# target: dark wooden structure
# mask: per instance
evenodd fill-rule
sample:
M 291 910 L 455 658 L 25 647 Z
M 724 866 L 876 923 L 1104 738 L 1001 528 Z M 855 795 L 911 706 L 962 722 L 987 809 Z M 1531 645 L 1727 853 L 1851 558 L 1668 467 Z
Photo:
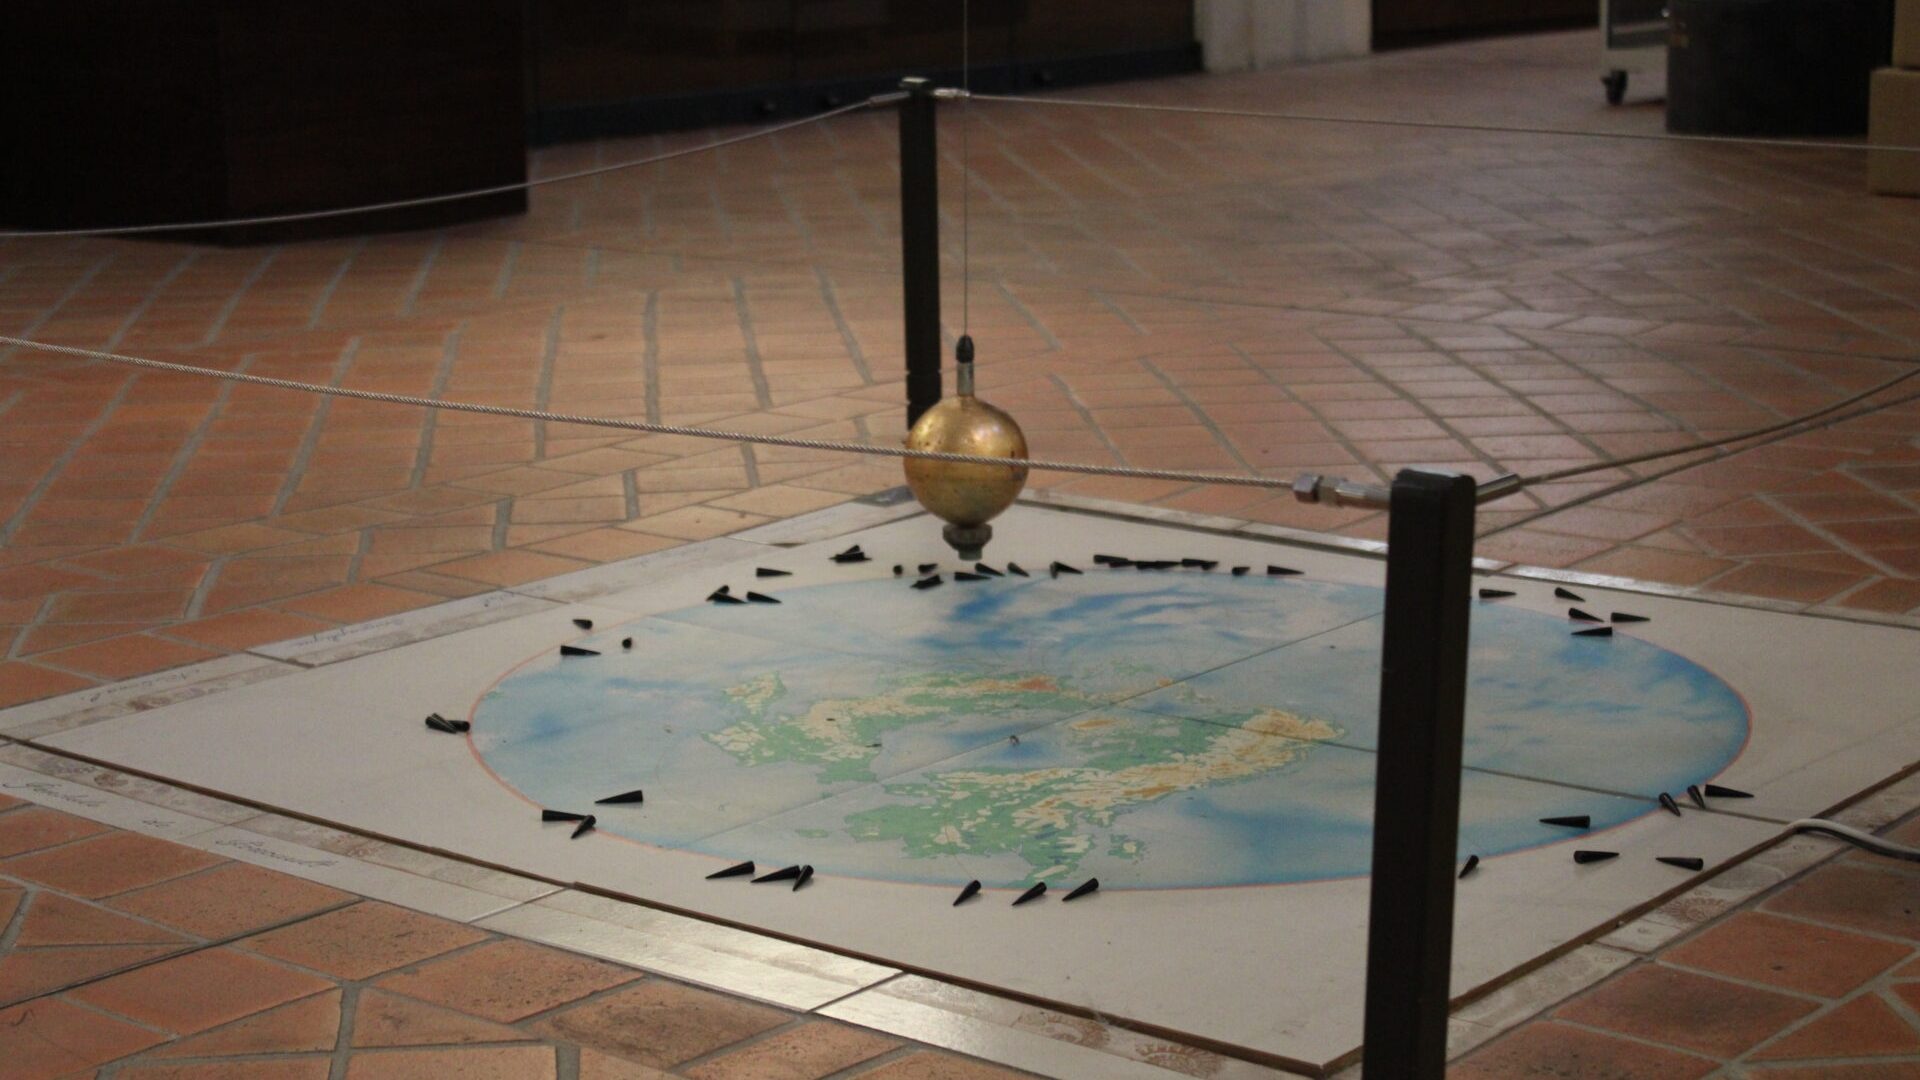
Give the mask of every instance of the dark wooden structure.
M 961 0 L 226 0 L 5 0 L 0 3 L 0 131 L 9 163 L 0 173 L 0 227 L 58 229 L 266 216 L 397 200 L 512 183 L 526 178 L 526 145 L 669 128 L 795 118 L 895 88 L 906 73 L 959 82 Z M 1001 91 L 1198 70 L 1191 0 L 972 0 L 974 87 Z M 524 211 L 524 191 L 370 215 L 230 229 L 188 238 L 238 243 L 430 226 Z
M 17 228 L 83 227 L 269 215 L 400 199 L 515 182 L 526 178 L 522 0 L 331 0 L 323 4 L 250 0 L 10 0 L 0 6 L 0 133 L 8 147 L 9 168 L 0 171 L 0 221 Z M 526 195 L 514 193 L 363 217 L 223 231 L 200 239 L 239 242 L 432 225 L 523 211 Z
M 536 0 L 529 7 L 529 73 L 533 139 L 541 143 L 608 134 L 798 116 L 896 88 L 901 76 L 924 75 L 944 84 L 957 83 L 961 67 L 960 0 Z M 1191 0 L 971 0 L 973 84 L 976 89 L 1003 91 L 1196 71 L 1201 67 Z
M 1372 45 L 1378 50 L 1431 44 L 1474 37 L 1596 25 L 1599 5 L 1593 0 L 1372 0 Z

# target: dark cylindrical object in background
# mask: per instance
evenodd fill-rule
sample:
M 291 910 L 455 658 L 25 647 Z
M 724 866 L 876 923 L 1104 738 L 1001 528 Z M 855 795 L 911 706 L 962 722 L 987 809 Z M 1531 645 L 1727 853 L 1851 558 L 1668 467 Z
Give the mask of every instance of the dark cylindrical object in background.
M 1869 75 L 1890 61 L 1892 0 L 1672 0 L 1668 68 L 1667 131 L 1685 134 L 1770 136 L 1863 134 L 1867 128 Z
M 910 429 L 924 411 L 941 400 L 941 330 L 936 128 L 934 86 L 927 78 L 906 78 L 901 85 L 908 95 L 900 104 L 901 235 L 902 239 L 907 411 L 906 424 Z

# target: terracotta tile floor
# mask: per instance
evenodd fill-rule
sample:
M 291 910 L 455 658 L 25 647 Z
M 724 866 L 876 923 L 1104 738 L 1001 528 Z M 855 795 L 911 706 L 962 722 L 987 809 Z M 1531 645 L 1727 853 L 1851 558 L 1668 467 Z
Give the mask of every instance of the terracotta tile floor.
M 1305 468 L 1378 475 L 1410 462 L 1531 473 L 1745 429 L 1826 404 L 1920 363 L 1920 204 L 1862 194 L 1862 158 L 1849 152 L 1733 149 L 981 104 L 975 105 L 972 310 L 987 394 L 1022 417 L 1038 453 L 1078 460 L 1288 475 Z M 0 329 L 16 334 L 338 385 L 776 432 L 893 440 L 902 426 L 893 117 L 876 111 L 709 155 L 537 190 L 527 217 L 445 231 L 241 250 L 110 240 L 0 241 Z M 17 702 L 720 533 L 895 484 L 898 466 L 835 456 L 411 409 L 148 373 L 18 349 L 0 355 L 0 703 Z M 1484 552 L 1496 557 L 1885 613 L 1920 608 L 1920 401 L 1698 467 L 1561 514 L 1530 518 L 1626 472 L 1548 484 L 1486 510 Z M 1658 107 L 1605 108 L 1593 88 L 1591 35 L 1565 33 L 1246 76 L 1178 79 L 1100 89 L 1102 97 L 1654 132 Z M 1373 537 L 1383 523 L 1258 491 L 1042 474 L 1035 485 Z M 539 172 L 617 160 L 710 137 L 696 133 L 562 146 L 538 154 Z M 958 210 L 958 110 L 948 110 L 946 209 Z M 950 259 L 945 311 L 960 312 L 959 265 Z
M 1863 159 L 1845 151 L 1715 148 L 979 104 L 974 108 L 972 322 L 985 394 L 1019 414 L 1039 455 L 1148 466 L 1383 475 L 1407 462 L 1529 474 L 1724 434 L 1826 405 L 1920 364 L 1920 203 L 1863 195 Z M 231 251 L 152 241 L 0 241 L 0 332 L 344 386 L 763 431 L 893 441 L 902 425 L 893 118 L 873 112 L 710 155 L 538 190 L 526 218 L 435 232 Z M 18 348 L 0 358 L 0 705 L 16 703 L 724 533 L 895 485 L 897 466 L 822 455 L 385 406 L 146 373 Z M 722 1031 L 748 1040 L 742 1050 L 695 1049 L 689 1076 L 756 1075 L 769 1054 L 840 1070 L 870 1046 L 858 1032 L 780 1017 L 549 951 L 518 998 L 447 998 L 462 968 L 522 946 L 421 926 L 435 954 L 354 953 L 326 923 L 404 919 L 371 904 L 24 807 L 0 814 L 0 911 L 18 931 L 0 968 L 1 1023 L 25 1044 L 26 1075 L 61 1074 L 140 1052 L 117 1076 L 446 1075 L 652 1076 L 621 1056 L 636 1016 L 713 1014 L 673 1040 Z M 1532 516 L 1659 464 L 1544 485 L 1485 511 L 1483 555 L 1879 613 L 1920 613 L 1920 403 L 1909 403 L 1692 468 L 1560 513 Z M 1828 1056 L 1912 1053 L 1920 967 L 1877 959 L 1913 943 L 1910 872 L 1852 861 L 1825 868 L 1768 901 L 1741 940 L 1832 940 L 1846 965 L 1784 966 L 1700 936 L 1472 1057 L 1463 1075 L 1679 1076 L 1711 1073 L 1760 1076 L 1920 1076 L 1920 1058 L 1842 1066 Z M 1489 42 L 1259 75 L 1168 80 L 1099 90 L 1117 99 L 1656 132 L 1658 108 L 1600 106 L 1588 33 Z M 1035 486 L 1371 537 L 1383 523 L 1244 489 L 1036 475 Z M 537 155 L 541 173 L 613 161 L 707 138 L 697 133 L 564 146 Z M 966 1066 L 889 1045 L 875 1076 L 973 1075 Z M 958 252 L 959 111 L 944 121 L 949 252 Z M 957 331 L 959 264 L 949 259 L 945 311 Z
M 1676 912 L 1683 920 L 1705 923 L 1705 929 L 1672 943 L 1462 1059 L 1449 1075 L 1477 1078 L 1555 1077 L 1576 1080 L 1717 1076 L 1766 1080 L 1825 1078 L 1876 1080 L 1920 1075 L 1920 916 L 1920 869 L 1909 863 L 1850 853 L 1827 861 L 1718 919 Z M 1909 844 L 1920 838 L 1920 819 L 1889 830 Z
M 95 1075 L 140 1080 L 215 1080 L 348 1077 L 627 1080 L 681 1076 L 702 1080 L 811 1080 L 851 1070 L 891 1080 L 1014 1080 L 1019 1074 L 879 1034 L 701 990 L 625 967 L 500 936 L 156 839 L 105 827 L 0 795 L 0 952 L 0 1076 L 13 1080 Z M 103 844 L 135 867 L 110 880 L 66 876 L 61 868 L 101 865 Z

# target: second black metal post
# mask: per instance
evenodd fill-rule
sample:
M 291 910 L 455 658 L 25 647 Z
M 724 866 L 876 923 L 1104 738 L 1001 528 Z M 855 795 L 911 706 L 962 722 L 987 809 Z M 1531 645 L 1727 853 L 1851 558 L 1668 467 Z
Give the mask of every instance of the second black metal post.
M 901 85 L 907 95 L 900 103 L 900 166 L 907 412 L 907 423 L 910 428 L 926 410 L 942 399 L 940 366 L 942 348 L 936 126 L 936 104 L 933 84 L 925 78 L 906 78 Z
M 1394 1080 L 1442 1080 L 1445 1064 L 1464 719 L 1476 484 L 1472 478 L 1433 470 L 1403 469 L 1391 487 L 1364 1032 L 1364 1067 L 1368 1076 Z

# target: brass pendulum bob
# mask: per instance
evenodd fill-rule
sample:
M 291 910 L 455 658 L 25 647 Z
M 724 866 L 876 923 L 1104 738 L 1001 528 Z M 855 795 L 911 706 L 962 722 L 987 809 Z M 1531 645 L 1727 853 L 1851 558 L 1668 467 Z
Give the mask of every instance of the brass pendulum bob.
M 1006 458 L 1011 462 L 1005 466 L 909 458 L 904 461 L 906 481 L 920 505 L 947 523 L 942 536 L 963 560 L 979 560 L 993 532 L 987 523 L 1011 505 L 1023 488 L 1029 469 L 1021 463 L 1029 454 L 1022 429 L 1008 413 L 974 397 L 973 346 L 970 336 L 962 336 L 956 350 L 956 393 L 927 409 L 912 427 L 905 442 L 907 449 Z

